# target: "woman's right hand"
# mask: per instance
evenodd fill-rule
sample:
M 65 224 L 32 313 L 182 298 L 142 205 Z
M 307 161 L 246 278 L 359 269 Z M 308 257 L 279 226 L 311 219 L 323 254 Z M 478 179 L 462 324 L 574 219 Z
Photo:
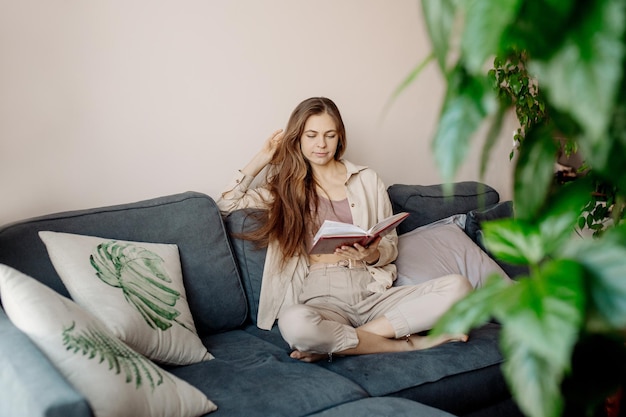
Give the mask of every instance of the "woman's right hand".
M 265 141 L 263 146 L 259 152 L 255 156 L 241 171 L 245 174 L 255 177 L 266 165 L 270 163 L 275 154 L 284 137 L 283 129 L 279 129 L 272 133 L 269 138 Z
M 278 129 L 271 134 L 269 138 L 265 142 L 262 151 L 268 158 L 268 161 L 272 159 L 276 151 L 280 145 L 284 137 L 284 133 L 283 129 Z

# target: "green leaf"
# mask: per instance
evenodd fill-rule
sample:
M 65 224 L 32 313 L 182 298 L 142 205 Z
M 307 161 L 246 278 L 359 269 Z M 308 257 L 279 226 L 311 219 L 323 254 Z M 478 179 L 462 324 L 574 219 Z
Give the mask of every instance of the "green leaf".
M 573 261 L 559 260 L 546 263 L 532 278 L 522 280 L 509 291 L 517 293 L 517 303 L 512 303 L 497 317 L 503 324 L 501 345 L 507 359 L 503 368 L 508 382 L 513 388 L 516 403 L 530 416 L 536 417 L 559 416 L 562 404 L 560 386 L 565 374 L 570 370 L 570 359 L 583 322 L 586 300 L 584 290 L 582 266 Z
M 543 241 L 538 227 L 523 220 L 509 218 L 484 222 L 482 225 L 484 236 L 484 242 L 487 249 L 499 259 L 506 262 L 519 265 L 532 264 L 538 264 L 545 256 L 545 252 L 543 246 Z
M 527 126 L 529 121 L 529 118 L 527 114 L 523 114 L 519 115 L 519 121 L 522 126 Z
M 503 106 L 498 106 L 493 119 L 491 122 L 481 154 L 480 169 L 479 174 L 481 179 L 484 178 L 488 164 L 489 159 L 493 147 L 499 138 L 499 135 L 501 131 L 506 110 Z
M 559 251 L 560 247 L 569 239 L 579 219 L 582 208 L 588 200 L 590 195 L 590 182 L 582 179 L 565 185 L 549 198 L 538 215 L 536 220 L 530 221 L 518 218 L 497 220 L 483 223 L 484 244 L 499 259 L 515 264 L 526 264 L 537 265 L 545 258 Z
M 457 6 L 457 0 L 422 0 L 422 11 L 425 21 L 427 30 L 435 52 L 441 70 L 444 74 L 447 69 L 446 64 L 451 33 Z
M 90 262 L 98 277 L 107 284 L 120 289 L 126 301 L 133 306 L 151 328 L 165 330 L 169 329 L 174 322 L 191 331 L 184 323 L 176 320 L 181 312 L 174 307 L 181 296 L 180 292 L 168 286 L 172 281 L 169 277 L 162 258 L 157 254 L 133 243 L 113 241 L 107 241 L 98 245 L 90 257 Z
M 463 3 L 466 10 L 465 26 L 461 40 L 462 57 L 470 73 L 477 74 L 482 72 L 485 61 L 498 52 L 500 38 L 505 29 L 514 19 L 522 2 L 518 0 L 501 0 L 496 2 L 491 0 L 470 0 Z
M 432 53 L 423 60 L 423 61 L 418 64 L 403 81 L 394 91 L 388 101 L 384 106 L 381 118 L 384 118 L 392 104 L 393 104 L 399 95 L 410 85 L 414 82 L 414 81 L 428 64 L 432 61 L 435 55 Z
M 616 111 L 615 119 L 612 126 L 613 131 L 610 136 L 605 139 L 606 146 L 610 148 L 609 152 L 609 157 L 606 162 L 602 164 L 598 161 L 594 162 L 593 170 L 599 172 L 621 191 L 622 195 L 626 195 L 626 176 L 623 172 L 626 165 L 626 93 L 624 93 L 624 101 Z M 625 61 L 624 76 L 625 80 L 622 86 L 626 90 L 626 59 Z
M 89 325 L 83 328 L 77 328 L 73 321 L 70 326 L 64 327 L 61 335 L 63 343 L 67 350 L 72 350 L 74 354 L 79 353 L 91 359 L 99 358 L 99 363 L 106 362 L 110 371 L 116 374 L 124 373 L 126 383 L 134 382 L 135 388 L 140 388 L 147 382 L 151 390 L 162 384 L 166 378 L 170 379 L 167 374 L 163 374 L 159 367 L 138 353 L 134 351 L 118 339 L 111 336 L 97 325 Z
M 487 74 L 490 86 L 494 89 L 498 89 L 500 84 L 497 78 L 496 72 L 494 69 L 490 69 Z
M 449 75 L 448 86 L 448 92 L 444 102 L 433 144 L 435 160 L 445 183 L 451 182 L 466 156 L 469 148 L 470 139 L 488 113 L 495 109 L 495 96 L 492 89 L 488 85 L 486 77 L 477 78 L 468 76 L 462 67 L 458 67 Z
M 524 335 L 517 334 L 513 329 L 505 327 L 502 332 L 501 339 L 501 347 L 507 358 L 502 367 L 505 378 L 513 394 L 514 400 L 527 417 L 560 417 L 563 406 L 563 401 L 560 395 L 560 385 L 555 382 L 555 378 L 546 378 L 545 375 L 553 375 L 558 373 L 558 369 L 551 363 L 528 348 L 524 341 Z
M 558 109 L 569 114 L 580 123 L 586 134 L 582 139 L 587 142 L 583 147 L 590 152 L 585 152 L 588 158 L 601 161 L 608 156 L 606 147 L 602 141 L 605 138 L 622 74 L 622 61 L 624 54 L 623 36 L 626 24 L 625 3 L 621 0 L 599 0 L 585 3 L 584 18 L 578 19 L 578 26 L 571 27 L 566 39 L 559 50 L 545 61 L 529 62 L 529 68 L 538 75 L 539 82 L 553 105 Z
M 515 96 L 519 95 L 520 92 L 522 87 L 518 76 L 511 76 L 509 79 L 509 85 L 511 88 Z
M 479 326 L 485 323 L 492 317 L 495 310 L 497 310 L 497 303 L 501 302 L 502 298 L 500 296 L 504 290 L 510 286 L 510 282 L 504 280 L 496 275 L 489 276 L 484 286 L 470 293 L 463 299 L 458 302 L 445 314 L 440 318 L 430 333 L 430 335 L 435 336 L 443 334 L 467 334 L 471 329 Z
M 519 151 L 519 156 L 514 174 L 514 198 L 516 210 L 516 216 L 522 219 L 532 219 L 537 215 L 547 196 L 553 177 L 554 164 L 557 148 L 551 132 L 548 128 L 543 127 L 539 128 L 533 128 L 528 131 Z
M 568 366 L 573 346 L 583 322 L 585 302 L 583 279 L 583 268 L 579 263 L 569 260 L 556 260 L 547 262 L 530 278 L 519 281 L 515 289 L 517 302 L 507 307 L 504 315 L 498 315 L 499 320 L 506 322 L 506 326 L 515 327 L 524 334 L 527 339 L 526 343 L 534 351 L 565 370 Z
M 626 223 L 606 231 L 601 239 L 573 240 L 563 251 L 563 255 L 579 261 L 586 269 L 589 276 L 588 286 L 591 300 L 594 309 L 598 311 L 607 323 L 617 329 L 623 329 L 626 325 Z
M 557 192 L 550 196 L 543 208 L 538 220 L 539 228 L 543 243 L 546 253 L 551 254 L 559 249 L 571 236 L 572 232 L 578 223 L 584 207 L 590 198 L 592 190 L 592 183 L 585 178 L 581 178 L 560 187 Z
M 538 58 L 548 56 L 562 44 L 563 38 L 572 17 L 572 10 L 581 5 L 577 0 L 548 0 L 544 1 L 525 1 L 513 23 L 502 36 L 502 43 L 512 45 L 529 52 L 531 56 Z
M 582 267 L 576 262 L 565 260 L 547 262 L 533 278 L 522 278 L 513 285 L 494 275 L 489 278 L 484 287 L 479 288 L 454 305 L 436 324 L 430 335 L 467 333 L 470 329 L 486 322 L 489 318 L 494 317 L 502 323 L 501 347 L 506 358 L 503 368 L 508 384 L 512 387 L 516 402 L 531 417 L 557 417 L 562 409 L 560 386 L 564 376 L 570 370 L 570 358 L 583 321 L 585 302 Z

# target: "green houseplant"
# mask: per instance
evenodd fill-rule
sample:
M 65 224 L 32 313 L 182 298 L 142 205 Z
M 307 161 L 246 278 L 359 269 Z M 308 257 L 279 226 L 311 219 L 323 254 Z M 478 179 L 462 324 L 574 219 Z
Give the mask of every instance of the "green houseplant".
M 536 80 L 528 70 L 528 52 L 517 48 L 514 46 L 494 58 L 493 67 L 488 73 L 488 78 L 495 92 L 501 108 L 513 108 L 520 126 L 514 131 L 513 146 L 508 158 L 512 159 L 515 155 L 515 150 L 521 146 L 527 133 L 540 128 L 550 131 L 553 126 L 550 121 L 545 99 Z M 555 132 L 555 138 L 558 138 L 559 154 L 563 156 L 564 160 L 577 153 L 577 146 L 574 140 L 565 137 Z M 567 181 L 575 179 L 580 175 L 587 174 L 587 166 L 583 164 L 576 172 L 568 172 L 568 176 L 560 175 L 563 171 L 555 173 L 555 181 Z M 587 221 L 580 228 L 587 226 Z
M 530 274 L 511 286 L 495 278 L 457 304 L 437 325 L 433 332 L 465 332 L 493 318 L 502 323 L 501 346 L 505 360 L 502 371 L 522 412 L 531 417 L 554 417 L 562 415 L 589 415 L 605 397 L 626 381 L 626 352 L 624 348 L 626 323 L 626 226 L 617 216 L 613 226 L 594 239 L 582 239 L 573 232 L 595 186 L 594 180 L 585 178 L 564 184 L 555 184 L 552 176 L 559 144 L 554 140 L 556 132 L 574 141 L 593 168 L 594 176 L 615 191 L 616 202 L 623 205 L 626 188 L 626 0 L 546 0 L 542 1 L 506 0 L 422 0 L 423 14 L 438 65 L 447 82 L 447 90 L 433 142 L 434 157 L 445 180 L 451 183 L 458 167 L 466 156 L 474 132 L 484 121 L 491 124 L 483 150 L 483 170 L 510 103 L 498 98 L 485 65 L 496 56 L 504 57 L 516 51 L 524 51 L 528 72 L 541 86 L 543 106 L 549 117 L 529 126 L 519 144 L 514 176 L 515 218 L 484 223 L 485 244 L 494 255 L 509 263 L 529 265 Z
M 514 108 L 520 126 L 514 134 L 515 147 L 510 154 L 510 159 L 514 158 L 515 148 L 520 146 L 524 139 L 526 133 L 539 126 L 547 127 L 551 126 L 545 100 L 535 79 L 530 74 L 527 67 L 528 52 L 512 47 L 500 56 L 496 56 L 493 64 L 494 68 L 488 71 L 488 75 L 501 106 Z M 594 191 L 589 195 L 589 199 L 578 221 L 578 226 L 581 231 L 588 229 L 592 231 L 594 236 L 601 234 L 606 228 L 606 220 L 621 221 L 626 213 L 624 202 L 619 200 L 619 191 L 614 184 L 608 183 L 600 178 L 596 178 L 592 168 L 583 162 L 580 167 L 576 167 L 576 172 L 570 173 L 566 176 L 557 176 L 556 181 L 571 181 L 584 174 L 593 179 Z M 564 160 L 575 154 L 580 159 L 577 153 L 577 145 L 574 139 L 565 137 L 555 132 L 555 136 L 559 138 L 559 155 L 562 155 Z
M 488 71 L 488 76 L 497 96 L 503 107 L 513 107 L 520 125 L 514 135 L 514 142 L 517 148 L 522 144 L 526 133 L 534 127 L 547 121 L 547 116 L 545 100 L 542 95 L 536 82 L 529 73 L 526 65 L 528 58 L 526 51 L 513 48 L 500 56 L 496 56 L 493 64 L 494 68 Z M 512 150 L 509 156 L 511 160 L 514 155 L 514 150 Z

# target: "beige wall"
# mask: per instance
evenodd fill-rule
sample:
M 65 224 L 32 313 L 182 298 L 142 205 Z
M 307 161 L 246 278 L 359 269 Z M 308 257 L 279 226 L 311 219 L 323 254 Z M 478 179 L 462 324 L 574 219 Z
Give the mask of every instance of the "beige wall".
M 381 121 L 383 107 L 397 85 L 430 52 L 417 0 L 174 0 L 0 0 L 0 224 L 46 213 L 130 202 L 193 189 L 216 197 L 235 170 L 243 166 L 270 132 L 283 126 L 293 107 L 304 98 L 320 94 L 334 99 L 342 111 L 348 130 L 348 159 L 374 167 L 387 183 L 440 183 L 429 146 L 443 94 L 442 78 L 433 63 L 395 103 Z M 510 133 L 498 145 L 485 181 L 499 190 L 503 198 L 510 198 Z M 478 180 L 478 146 L 461 170 L 459 180 Z

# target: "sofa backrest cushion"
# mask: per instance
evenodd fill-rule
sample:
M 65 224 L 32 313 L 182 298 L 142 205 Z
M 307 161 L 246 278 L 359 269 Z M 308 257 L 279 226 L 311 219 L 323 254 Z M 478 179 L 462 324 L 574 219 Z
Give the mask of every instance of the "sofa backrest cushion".
M 53 231 L 88 235 L 114 239 L 158 243 L 170 243 L 178 245 L 184 283 L 191 312 L 199 335 L 219 332 L 239 327 L 247 318 L 247 304 L 236 263 L 219 210 L 211 197 L 194 191 L 132 203 L 49 215 L 16 223 L 0 228 L 0 263 L 7 264 L 37 279 L 68 298 L 68 293 L 50 261 L 45 247 L 38 235 L 38 231 Z
M 259 224 L 255 216 L 256 210 L 244 209 L 246 210 L 237 210 L 229 214 L 225 220 L 226 227 L 231 235 L 235 255 L 239 266 L 244 287 L 247 295 L 248 305 L 251 320 L 255 325 L 257 321 L 258 307 L 264 266 L 266 254 L 266 249 L 257 247 L 256 243 L 249 240 L 242 239 L 236 236 L 252 230 Z
M 399 225 L 397 230 L 398 234 L 406 233 L 418 227 L 458 214 L 465 214 L 474 209 L 490 206 L 499 202 L 499 194 L 495 189 L 483 183 L 471 181 L 452 183 L 453 188 L 451 194 L 447 194 L 441 184 L 431 185 L 413 185 L 395 184 L 390 186 L 387 190 L 391 200 L 394 213 L 405 211 L 410 213 L 409 217 Z

